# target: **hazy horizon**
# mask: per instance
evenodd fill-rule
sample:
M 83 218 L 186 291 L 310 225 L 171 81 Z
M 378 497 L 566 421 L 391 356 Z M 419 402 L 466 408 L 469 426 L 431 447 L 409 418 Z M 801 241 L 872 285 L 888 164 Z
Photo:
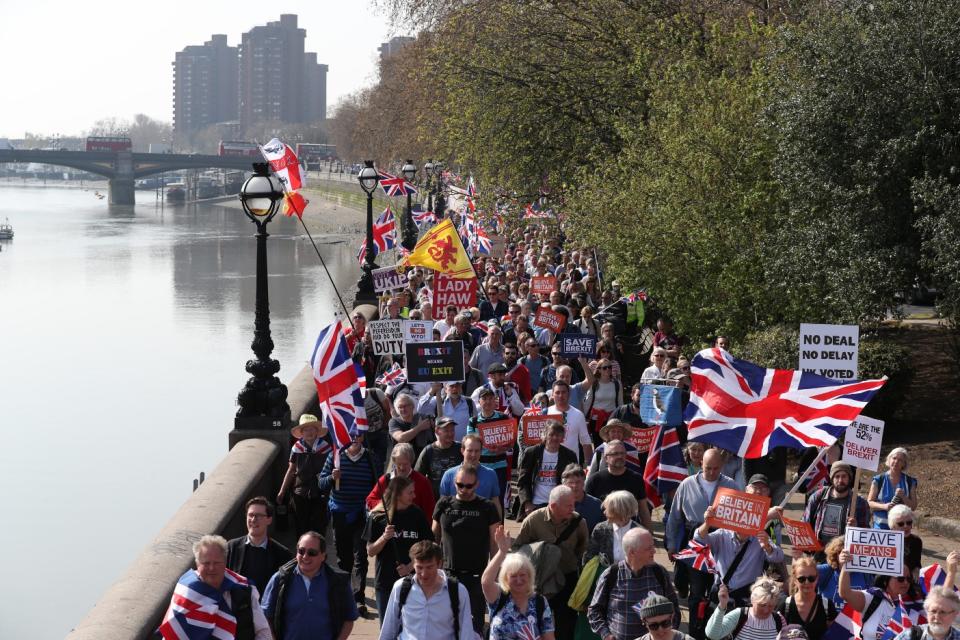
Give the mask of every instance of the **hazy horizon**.
M 42 0 L 16 4 L 0 0 L 4 16 L 0 24 L 0 40 L 12 54 L 5 65 L 4 76 L 10 89 L 0 106 L 0 138 L 22 139 L 27 133 L 51 136 L 81 135 L 99 120 L 112 117 L 130 121 L 137 112 L 163 122 L 172 122 L 173 96 L 173 63 L 176 52 L 190 45 L 201 45 L 215 34 L 226 34 L 231 47 L 239 44 L 242 34 L 255 26 L 278 20 L 281 14 L 298 14 L 298 26 L 306 30 L 305 51 L 318 53 L 318 62 L 329 65 L 327 84 L 327 109 L 335 105 L 341 98 L 375 81 L 379 45 L 394 35 L 386 17 L 375 13 L 368 2 L 291 2 L 275 5 L 245 1 L 208 0 L 201 2 L 173 0 L 157 5 L 100 0 L 71 4 Z

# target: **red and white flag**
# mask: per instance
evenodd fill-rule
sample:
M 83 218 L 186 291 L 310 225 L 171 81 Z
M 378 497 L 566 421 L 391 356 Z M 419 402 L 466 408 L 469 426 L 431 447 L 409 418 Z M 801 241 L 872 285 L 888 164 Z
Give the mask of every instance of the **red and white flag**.
M 298 158 L 293 149 L 275 137 L 260 148 L 262 154 L 269 164 L 272 171 L 282 183 L 286 192 L 296 192 L 305 185 Z

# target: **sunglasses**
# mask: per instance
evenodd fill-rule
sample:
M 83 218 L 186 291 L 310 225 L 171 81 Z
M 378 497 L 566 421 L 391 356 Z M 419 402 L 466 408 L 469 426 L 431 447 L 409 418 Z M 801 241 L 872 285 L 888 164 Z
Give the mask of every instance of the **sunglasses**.
M 297 548 L 297 556 L 304 556 L 315 557 L 319 555 L 320 551 L 317 549 Z
M 672 620 L 665 620 L 658 622 L 647 622 L 646 625 L 649 630 L 654 631 L 662 628 L 665 629 L 672 627 Z
M 797 583 L 815 583 L 818 576 L 796 576 Z
M 894 526 L 902 527 L 911 526 L 913 525 L 913 520 L 909 520 L 905 521 L 901 521 Z
M 476 484 L 477 483 L 466 483 L 456 482 L 455 484 L 457 488 L 464 489 L 469 489 L 473 488 Z
M 910 577 L 904 576 L 895 576 L 893 579 L 897 581 L 902 583 L 904 582 L 908 582 L 910 579 Z
M 598 368 L 601 370 L 611 370 L 613 366 L 609 365 L 605 365 Z

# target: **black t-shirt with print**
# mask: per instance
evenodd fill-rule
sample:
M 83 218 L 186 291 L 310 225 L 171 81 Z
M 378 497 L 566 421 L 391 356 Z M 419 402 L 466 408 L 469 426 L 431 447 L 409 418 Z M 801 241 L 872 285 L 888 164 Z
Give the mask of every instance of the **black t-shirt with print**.
M 497 507 L 489 500 L 478 497 L 470 501 L 463 501 L 454 496 L 444 496 L 438 501 L 432 518 L 440 523 L 442 532 L 442 543 L 445 569 L 479 575 L 483 572 L 489 560 L 490 542 L 489 528 L 491 524 L 500 523 L 500 516 Z
M 376 557 L 375 580 L 376 588 L 389 589 L 400 577 L 396 568 L 397 562 L 405 564 L 410 562 L 409 551 L 413 544 L 422 540 L 433 540 L 433 535 L 428 522 L 422 511 L 415 504 L 404 510 L 395 512 L 393 520 L 396 536 L 387 543 Z M 387 517 L 385 512 L 378 510 L 371 513 L 367 521 L 362 537 L 365 542 L 375 542 L 383 533 L 387 525 Z

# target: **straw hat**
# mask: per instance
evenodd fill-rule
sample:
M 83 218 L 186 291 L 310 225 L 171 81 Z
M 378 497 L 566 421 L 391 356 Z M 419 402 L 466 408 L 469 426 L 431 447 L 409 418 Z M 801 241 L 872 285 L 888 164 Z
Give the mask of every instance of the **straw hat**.
M 313 427 L 317 429 L 319 435 L 323 435 L 326 430 L 324 426 L 319 421 L 317 417 L 311 414 L 302 414 L 299 419 L 299 424 L 291 429 L 291 435 L 298 439 L 302 438 L 304 429 L 308 427 Z
M 623 429 L 624 434 L 621 440 L 626 440 L 630 438 L 633 430 L 630 424 L 617 419 L 610 419 L 600 430 L 600 438 L 606 442 L 610 440 L 610 429 L 615 427 Z

